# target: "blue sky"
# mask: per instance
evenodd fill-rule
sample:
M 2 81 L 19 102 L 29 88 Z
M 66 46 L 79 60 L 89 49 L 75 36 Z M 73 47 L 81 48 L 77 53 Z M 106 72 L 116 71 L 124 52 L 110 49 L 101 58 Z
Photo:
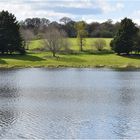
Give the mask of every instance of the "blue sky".
M 103 22 L 107 20 L 108 19 L 112 19 L 114 22 L 119 21 L 123 18 L 126 17 L 132 18 L 136 23 L 140 24 L 140 0 L 0 0 L 0 10 L 7 10 L 11 12 L 16 16 L 18 20 L 24 20 L 25 18 L 40 17 L 44 17 L 49 19 L 52 21 L 54 20 L 59 21 L 60 18 L 65 17 L 69 17 L 74 20 L 84 20 L 88 22 L 89 23 L 93 21 Z

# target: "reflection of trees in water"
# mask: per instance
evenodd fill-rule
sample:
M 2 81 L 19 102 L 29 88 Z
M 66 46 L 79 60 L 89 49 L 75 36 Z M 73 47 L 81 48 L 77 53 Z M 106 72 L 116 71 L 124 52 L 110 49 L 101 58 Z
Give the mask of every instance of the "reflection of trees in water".
M 17 117 L 18 114 L 17 114 L 16 110 L 12 109 L 13 110 L 0 109 L 0 138 L 1 138 L 5 135 L 6 135 L 9 130 L 16 121 Z
M 116 83 L 119 85 L 118 92 L 118 104 L 117 102 L 118 110 L 117 115 L 113 123 L 114 128 L 114 133 L 116 134 L 117 138 L 130 138 L 129 134 L 132 129 L 130 124 L 132 123 L 131 120 L 135 114 L 134 112 L 133 114 L 133 110 L 135 106 L 135 94 L 137 94 L 134 86 L 133 85 L 133 79 L 135 79 L 133 73 L 125 72 L 126 73 L 120 72 L 118 72 L 117 75 L 119 79 L 120 84 Z
M 135 93 L 135 88 L 133 86 L 133 78 L 134 80 L 133 74 L 129 73 L 131 72 L 127 72 L 125 73 L 120 73 L 119 79 L 121 80 L 119 81 L 122 81 L 119 88 L 120 102 L 121 103 L 125 105 L 129 105 L 130 108 L 131 105 L 130 104 L 134 101 L 134 97 L 133 93 Z
M 18 97 L 19 96 L 18 93 L 19 89 L 16 87 L 15 86 L 15 85 L 8 84 L 6 85 L 1 85 L 0 88 L 0 97 L 11 98 Z
M 17 86 L 15 81 L 9 81 L 4 83 L 0 83 L 0 138 L 4 137 L 9 131 L 12 127 L 15 122 L 16 122 L 18 115 L 17 106 L 15 106 L 16 100 L 19 96 L 19 90 L 18 86 Z
M 117 138 L 121 139 L 125 138 L 129 138 L 128 131 L 129 133 L 130 128 L 129 121 L 130 123 L 129 117 L 125 116 L 120 116 L 122 115 L 115 117 L 116 120 L 112 123 L 116 123 L 112 126 L 114 127 L 113 130 L 113 131 L 117 137 Z

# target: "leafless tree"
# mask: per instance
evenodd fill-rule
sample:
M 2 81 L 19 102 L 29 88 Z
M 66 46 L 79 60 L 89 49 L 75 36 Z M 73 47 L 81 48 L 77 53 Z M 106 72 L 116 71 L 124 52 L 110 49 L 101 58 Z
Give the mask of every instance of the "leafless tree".
M 60 50 L 68 47 L 66 34 L 65 32 L 54 27 L 52 27 L 48 29 L 45 34 L 44 37 L 45 48 L 52 52 L 54 58 L 56 56 L 56 52 L 57 54 Z
M 32 31 L 27 29 L 22 29 L 20 30 L 25 42 L 26 48 L 28 51 L 29 47 L 29 43 L 34 37 L 34 35 Z
M 59 20 L 59 21 L 65 24 L 65 25 L 70 22 L 72 21 L 71 18 L 68 17 L 64 17 Z

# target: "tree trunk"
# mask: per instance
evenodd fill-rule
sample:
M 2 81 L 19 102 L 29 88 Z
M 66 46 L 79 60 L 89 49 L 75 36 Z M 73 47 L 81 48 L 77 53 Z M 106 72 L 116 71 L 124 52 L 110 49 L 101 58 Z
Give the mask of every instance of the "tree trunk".
M 83 41 L 81 37 L 80 42 L 80 51 L 83 51 Z
M 53 52 L 53 57 L 56 57 L 54 50 Z
M 29 50 L 29 42 L 27 40 L 26 45 L 26 49 Z
M 80 46 L 80 51 L 83 51 L 82 44 Z

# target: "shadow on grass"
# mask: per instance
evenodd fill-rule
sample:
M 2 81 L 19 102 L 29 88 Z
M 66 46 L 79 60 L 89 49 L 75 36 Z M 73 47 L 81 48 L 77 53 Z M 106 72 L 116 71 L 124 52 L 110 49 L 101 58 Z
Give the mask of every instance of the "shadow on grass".
M 136 60 L 140 59 L 140 54 L 132 54 L 128 55 L 119 55 L 126 58 L 135 59 Z
M 17 60 L 30 61 L 41 61 L 45 60 L 45 59 L 35 56 L 31 55 L 27 55 L 29 54 L 25 55 L 14 54 L 12 55 L 0 55 L 1 58 L 6 59 L 13 59 Z
M 115 53 L 111 50 L 104 50 L 100 51 L 96 50 L 87 50 L 82 52 L 85 52 L 83 53 L 94 55 L 105 55 L 112 54 Z
M 85 54 L 92 55 L 106 55 L 115 53 L 111 50 L 107 50 L 105 49 L 101 51 L 95 50 L 86 50 L 80 51 L 72 50 L 66 53 L 67 52 L 60 52 L 60 54 L 61 54 L 68 55 L 66 54 L 77 55 Z
M 86 60 L 80 58 L 74 57 L 61 57 L 57 60 L 59 61 L 66 62 L 78 62 L 78 63 L 82 62 L 86 62 Z
M 65 55 L 61 56 L 55 56 L 57 57 L 50 56 L 46 56 L 43 58 L 54 60 L 61 62 L 61 61 L 64 62 L 80 62 L 78 63 L 83 62 L 87 62 L 83 59 L 75 57 L 77 56 L 75 55 L 76 56 L 72 55 L 68 57 L 65 57 Z
M 0 64 L 7 64 L 7 62 L 1 59 L 0 60 Z

